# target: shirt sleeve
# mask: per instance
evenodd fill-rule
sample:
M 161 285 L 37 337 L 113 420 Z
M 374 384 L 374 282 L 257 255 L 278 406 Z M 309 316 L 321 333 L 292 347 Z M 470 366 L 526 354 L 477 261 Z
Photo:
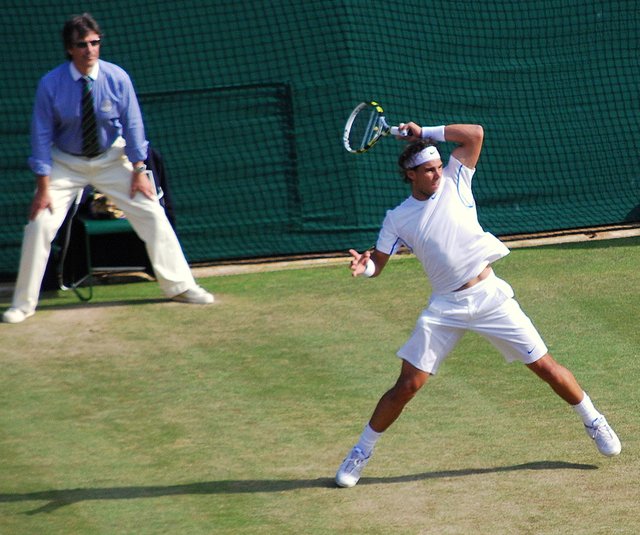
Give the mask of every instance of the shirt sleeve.
M 122 95 L 123 99 L 123 109 L 121 118 L 122 126 L 122 135 L 126 142 L 125 153 L 131 162 L 145 161 L 147 157 L 148 145 L 148 141 L 146 140 L 143 120 L 141 111 L 137 97 L 134 89 L 133 84 L 127 75 L 123 81 Z
M 36 175 L 45 176 L 50 175 L 52 166 L 51 149 L 54 134 L 53 130 L 54 126 L 53 107 L 51 103 L 51 97 L 43 78 L 39 83 L 36 94 L 31 124 L 31 155 L 28 161 L 29 166 Z
M 475 206 L 475 201 L 472 192 L 472 180 L 476 170 L 465 166 L 454 157 L 450 157 L 447 167 L 447 174 L 452 177 L 456 185 L 458 196 L 463 204 L 467 207 L 470 208 Z
M 447 165 L 450 170 L 451 175 L 455 176 L 463 181 L 465 185 L 469 188 L 471 187 L 472 179 L 475 173 L 475 169 L 469 168 L 467 167 L 458 160 L 455 157 L 451 156 Z
M 392 211 L 388 210 L 384 219 L 376 244 L 376 249 L 385 254 L 393 255 L 403 243 L 395 230 L 395 226 L 393 220 Z

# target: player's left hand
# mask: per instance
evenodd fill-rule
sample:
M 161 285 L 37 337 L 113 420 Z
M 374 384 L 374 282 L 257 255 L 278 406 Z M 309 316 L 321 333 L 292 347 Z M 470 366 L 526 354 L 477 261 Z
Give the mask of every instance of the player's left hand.
M 366 251 L 360 255 L 355 249 L 350 249 L 349 252 L 351 254 L 352 258 L 350 265 L 350 268 L 352 272 L 352 276 L 355 277 L 362 274 L 366 270 L 367 263 L 371 256 L 371 251 Z

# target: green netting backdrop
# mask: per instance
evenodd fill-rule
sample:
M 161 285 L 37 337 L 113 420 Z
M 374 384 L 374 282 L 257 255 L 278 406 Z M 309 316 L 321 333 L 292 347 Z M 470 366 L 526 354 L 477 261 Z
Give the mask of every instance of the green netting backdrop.
M 401 143 L 386 138 L 368 154 L 353 156 L 341 148 L 342 126 L 354 104 L 372 98 L 383 104 L 391 123 L 413 119 L 420 123 L 477 122 L 485 126 L 486 142 L 474 185 L 482 224 L 497 235 L 618 223 L 640 219 L 638 59 L 639 9 L 637 1 L 569 0 L 416 0 L 412 2 L 374 0 L 128 1 L 0 1 L 0 182 L 3 190 L 0 199 L 0 274 L 16 273 L 22 232 L 34 182 L 25 162 L 29 154 L 28 128 L 37 79 L 64 59 L 59 31 L 69 14 L 90 10 L 105 30 L 101 58 L 122 65 L 132 76 L 142 103 L 149 141 L 164 155 L 177 212 L 177 231 L 190 262 L 331 251 L 372 245 L 385 211 L 408 194 L 394 167 Z

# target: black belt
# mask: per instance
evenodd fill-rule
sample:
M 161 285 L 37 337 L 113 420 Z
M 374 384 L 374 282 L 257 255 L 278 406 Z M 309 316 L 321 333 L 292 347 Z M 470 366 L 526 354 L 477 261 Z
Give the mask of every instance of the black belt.
M 60 151 L 65 153 L 66 154 L 71 155 L 75 157 L 82 157 L 86 158 L 91 159 L 98 157 L 104 154 L 107 151 L 102 151 L 92 156 L 86 156 L 82 154 L 79 154 L 73 153 L 59 149 Z

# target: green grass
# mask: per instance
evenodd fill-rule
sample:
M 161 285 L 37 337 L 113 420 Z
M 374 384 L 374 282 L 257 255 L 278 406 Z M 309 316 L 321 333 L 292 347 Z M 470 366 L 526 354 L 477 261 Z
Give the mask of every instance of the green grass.
M 617 430 L 623 443 L 623 455 L 610 460 L 598 454 L 574 413 L 521 364 L 507 365 L 485 340 L 469 333 L 382 440 L 358 487 L 338 490 L 332 483 L 335 470 L 360 433 L 380 395 L 394 382 L 400 365 L 394 351 L 406 340 L 430 292 L 420 266 L 412 257 L 396 259 L 377 280 L 351 279 L 346 265 L 203 279 L 199 283 L 216 293 L 217 303 L 207 308 L 164 301 L 155 282 L 98 286 L 90 304 L 81 304 L 69 293 L 45 297 L 36 316 L 20 325 L 1 325 L 0 389 L 0 534 L 235 534 L 412 533 L 633 534 L 640 532 L 638 477 L 640 473 L 638 409 L 640 285 L 640 238 L 517 250 L 497 264 L 496 272 L 511 283 L 522 306 L 539 328 L 555 358 L 568 366 Z

